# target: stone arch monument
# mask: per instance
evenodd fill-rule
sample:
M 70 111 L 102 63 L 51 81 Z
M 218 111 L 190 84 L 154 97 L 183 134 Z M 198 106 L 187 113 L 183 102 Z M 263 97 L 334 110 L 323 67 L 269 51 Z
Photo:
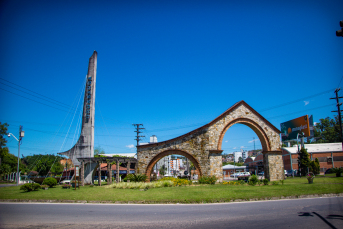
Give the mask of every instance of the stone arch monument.
M 265 177 L 271 181 L 284 179 L 284 169 L 281 152 L 280 131 L 245 102 L 240 101 L 227 110 L 225 112 L 209 123 L 188 133 L 173 139 L 162 142 L 137 146 L 137 158 L 138 162 L 137 173 L 145 173 L 150 180 L 151 171 L 156 162 L 167 155 L 174 154 L 183 155 L 192 161 L 200 175 L 206 175 L 208 176 L 215 175 L 220 183 L 223 179 L 222 163 L 221 148 L 223 138 L 227 130 L 233 125 L 238 123 L 243 124 L 251 128 L 257 135 L 261 141 L 263 157 Z

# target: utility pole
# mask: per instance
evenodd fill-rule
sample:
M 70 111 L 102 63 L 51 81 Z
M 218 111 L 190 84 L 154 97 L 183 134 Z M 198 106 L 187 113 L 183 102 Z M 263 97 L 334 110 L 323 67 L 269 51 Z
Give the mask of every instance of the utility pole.
M 16 178 L 17 180 L 16 184 L 18 187 L 20 179 L 19 170 L 19 163 L 20 147 L 22 139 L 24 136 L 23 126 L 20 125 L 19 129 L 19 133 L 18 148 L 18 155 L 17 170 L 17 174 Z
M 136 127 L 136 131 L 133 131 L 137 133 L 136 138 L 137 139 L 133 139 L 137 141 L 137 146 L 136 144 L 137 148 L 139 145 L 139 141 L 140 141 L 142 137 L 146 137 L 138 134 L 143 133 L 139 130 L 142 130 L 146 128 L 141 128 L 139 127 L 144 125 L 142 124 L 131 124 Z
M 342 144 L 342 151 L 343 149 L 343 139 L 342 130 L 342 126 L 341 111 L 343 110 L 340 110 L 340 105 L 341 107 L 342 103 L 339 103 L 339 98 L 343 98 L 343 97 L 339 97 L 338 95 L 338 91 L 341 89 L 339 88 L 338 87 L 335 91 L 336 95 L 336 98 L 329 98 L 332 99 L 336 99 L 337 105 L 337 111 L 331 111 L 334 112 L 338 112 L 339 123 L 340 129 L 340 137 Z

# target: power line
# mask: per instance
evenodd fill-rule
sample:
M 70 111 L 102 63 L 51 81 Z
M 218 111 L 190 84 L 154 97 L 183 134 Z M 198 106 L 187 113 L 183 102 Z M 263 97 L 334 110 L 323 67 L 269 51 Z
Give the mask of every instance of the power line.
M 299 111 L 286 114 L 278 116 L 276 116 L 268 118 L 268 120 L 272 119 L 286 116 L 299 113 L 306 112 L 312 110 L 320 109 L 326 107 L 332 106 L 334 104 L 329 104 L 331 105 L 326 105 L 310 109 Z
M 16 86 L 24 89 L 40 96 L 56 102 L 62 104 L 63 106 L 67 106 L 67 108 L 70 108 L 70 106 L 66 104 L 56 100 L 43 95 L 38 93 L 26 88 L 16 84 L 0 77 L 0 79 Z M 18 90 L 20 89 L 15 89 Z M 28 92 L 23 92 L 26 93 Z M 2 84 L 4 84 L 3 82 Z M 7 86 L 9 86 L 8 84 Z
M 264 109 L 260 110 L 260 112 L 262 112 L 270 110 L 284 106 L 289 105 L 293 103 L 299 102 L 307 99 L 315 97 L 321 95 L 331 92 L 332 92 L 333 89 L 332 89 L 322 92 L 319 93 L 314 95 L 309 96 L 299 99 L 288 102 L 278 105 Z
M 18 94 L 7 90 L 2 88 L 0 88 L 0 89 L 10 93 L 21 97 L 32 101 L 46 106 L 59 110 L 64 112 L 71 113 L 71 112 L 64 110 L 63 110 L 59 108 L 54 107 L 44 103 L 40 102 L 24 96 Z
M 4 83 L 0 82 L 0 84 L 3 84 L 14 89 L 22 92 L 26 94 L 28 94 L 32 96 L 46 101 L 50 103 L 57 104 L 55 105 L 61 106 L 66 108 L 70 108 L 70 106 L 69 105 L 59 104 L 60 102 L 49 101 L 50 100 L 52 99 L 39 98 L 41 97 L 39 96 L 37 96 L 35 95 L 24 91 L 11 86 Z

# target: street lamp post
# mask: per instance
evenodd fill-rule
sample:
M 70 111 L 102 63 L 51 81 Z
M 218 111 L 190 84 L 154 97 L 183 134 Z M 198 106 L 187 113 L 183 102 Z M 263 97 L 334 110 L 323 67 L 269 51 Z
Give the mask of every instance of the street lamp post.
M 20 151 L 20 147 L 21 141 L 24 136 L 24 131 L 22 130 L 23 128 L 20 124 L 19 131 L 19 140 L 11 133 L 8 134 L 8 138 L 9 137 L 12 135 L 18 142 L 18 154 L 17 169 L 16 179 L 17 183 L 16 181 L 17 185 L 16 183 L 17 187 L 19 184 L 19 178 L 20 180 L 19 173 L 19 163 Z

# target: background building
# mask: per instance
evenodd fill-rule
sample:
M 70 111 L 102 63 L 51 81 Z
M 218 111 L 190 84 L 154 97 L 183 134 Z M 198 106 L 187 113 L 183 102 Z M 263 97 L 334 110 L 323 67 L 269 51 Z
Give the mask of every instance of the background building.
M 343 158 L 342 143 L 327 143 L 323 144 L 304 144 L 305 149 L 307 149 L 310 159 L 314 161 L 317 157 L 320 164 L 320 173 L 323 174 L 327 169 L 335 167 L 343 167 Z M 282 153 L 284 165 L 284 170 L 298 170 L 298 148 L 296 144 L 295 146 L 291 147 L 282 147 Z

